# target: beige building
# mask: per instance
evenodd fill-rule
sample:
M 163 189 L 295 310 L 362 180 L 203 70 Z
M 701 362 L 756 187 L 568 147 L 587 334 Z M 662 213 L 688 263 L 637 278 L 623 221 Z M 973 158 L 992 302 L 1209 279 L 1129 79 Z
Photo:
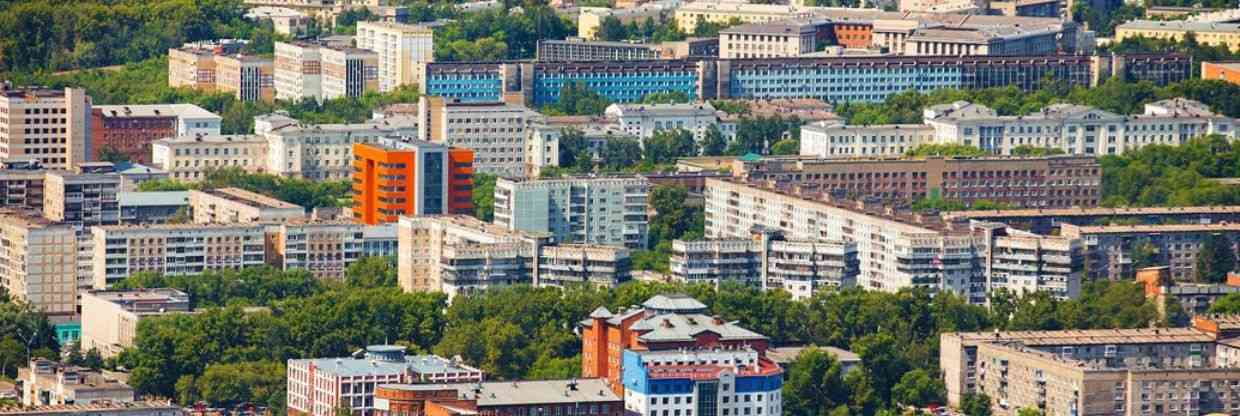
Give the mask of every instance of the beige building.
M 267 223 L 278 223 L 306 219 L 306 211 L 304 207 L 264 195 L 238 188 L 220 188 L 205 190 L 190 190 L 190 210 L 194 223 L 203 224 L 217 223 L 222 224 L 240 223 L 244 224 Z
M 217 91 L 234 95 L 238 99 L 242 101 L 255 101 L 272 102 L 275 96 L 274 85 L 274 71 L 272 59 L 256 56 L 236 55 L 234 56 L 218 56 L 214 58 L 216 63 Z
M 11 169 L 0 169 L 0 207 L 41 211 L 43 207 L 43 194 L 45 171 L 41 170 Z
M 247 42 L 235 40 L 222 40 L 186 43 L 180 48 L 168 49 L 168 61 L 169 87 L 185 87 L 205 91 L 217 91 L 231 94 L 238 99 L 244 101 L 260 101 L 271 102 L 275 97 L 274 65 L 272 60 L 252 55 L 245 55 L 240 52 Z
M 579 284 L 586 284 L 602 287 L 615 287 L 631 279 L 631 266 L 630 251 L 625 248 L 614 246 L 571 244 L 570 245 L 548 246 L 542 247 L 538 260 L 537 286 L 565 286 Z
M 277 99 L 291 101 L 295 101 L 303 99 L 317 99 L 322 96 L 322 62 L 321 51 L 322 45 L 316 42 L 302 41 L 282 42 L 276 41 L 274 45 L 274 58 L 273 62 L 275 94 Z
M 74 227 L 70 225 L 53 223 L 32 212 L 5 210 L 0 212 L 0 284 L 14 298 L 24 300 L 44 311 L 54 320 L 69 320 L 75 315 L 78 289 L 76 240 Z
M 1193 33 L 1196 40 L 1200 45 L 1215 46 L 1222 46 L 1234 51 L 1240 51 L 1240 24 L 1234 23 L 1224 23 L 1179 21 L 1171 20 L 1165 21 L 1135 20 L 1115 26 L 1115 42 L 1120 42 L 1128 38 L 1141 37 L 1145 38 L 1178 41 L 1182 40 L 1187 33 Z
M 319 101 L 343 97 L 359 97 L 366 92 L 378 91 L 378 54 L 372 51 L 352 47 L 346 44 L 323 41 L 275 42 L 274 77 L 276 99 L 297 100 L 311 98 Z
M 81 299 L 82 314 L 81 319 L 82 334 L 79 345 L 84 352 L 94 348 L 105 358 L 114 357 L 124 349 L 133 346 L 139 321 L 148 317 L 180 313 L 187 313 L 191 311 L 189 295 L 179 290 L 170 288 L 155 288 L 117 291 L 89 291 L 82 294 Z
M 391 91 L 402 85 L 420 85 L 425 76 L 425 63 L 434 62 L 433 32 L 429 27 L 388 22 L 358 22 L 355 40 L 358 48 L 370 50 L 377 53 L 378 65 L 378 91 L 386 92 Z
M 417 291 L 444 292 L 450 296 L 491 287 L 523 283 L 533 283 L 533 272 L 539 247 L 546 241 L 546 237 L 536 237 L 528 233 L 508 230 L 467 216 L 454 215 L 450 216 L 436 216 L 400 217 L 398 224 L 398 280 L 402 289 L 408 292 Z
M 250 173 L 266 172 L 267 140 L 261 136 L 251 135 L 219 135 L 217 136 L 187 136 L 162 139 L 152 142 L 152 161 L 155 166 L 168 172 L 170 179 L 186 182 L 194 182 L 204 179 L 209 171 L 225 168 L 238 168 Z
M 316 222 L 292 221 L 268 230 L 269 251 L 269 263 L 285 270 L 301 269 L 307 270 L 319 278 L 341 280 L 345 277 L 345 270 L 357 260 L 370 256 L 383 256 L 395 254 L 395 251 L 370 251 L 367 247 L 375 246 L 395 239 L 395 224 L 386 224 L 373 226 L 349 221 L 320 221 Z
M 437 96 L 429 97 L 420 98 L 420 120 L 424 122 L 420 127 L 419 139 L 449 146 L 468 148 L 474 151 L 474 168 L 477 172 L 509 177 L 523 177 L 525 169 L 525 144 L 527 133 L 541 117 L 537 113 L 523 106 L 500 103 L 461 102 Z
M 286 115 L 276 113 L 255 117 L 255 133 L 266 139 L 266 157 L 258 161 L 265 164 L 266 172 L 282 176 L 319 180 L 336 180 L 347 179 L 352 175 L 354 158 L 353 145 L 360 143 L 378 143 L 381 139 L 391 137 L 415 137 L 418 133 L 419 122 L 416 116 L 399 116 L 348 124 L 304 124 Z
M 796 57 L 816 51 L 817 24 L 809 21 L 785 20 L 779 22 L 739 25 L 719 31 L 719 59 L 775 58 L 788 57 Z
M 704 0 L 687 3 L 676 9 L 675 20 L 681 31 L 687 33 L 694 33 L 699 19 L 708 22 L 725 24 L 735 20 L 744 23 L 757 24 L 774 22 L 794 17 L 799 14 L 807 13 L 818 8 L 812 7 L 801 7 L 794 5 L 764 4 L 753 4 L 741 2 Z
M 43 167 L 55 169 L 69 169 L 86 160 L 91 100 L 83 89 L 67 88 L 60 90 L 40 88 L 13 88 L 8 83 L 0 84 L 0 159 L 27 157 L 38 160 Z
M 111 284 L 138 272 L 151 272 L 167 275 L 195 274 L 210 270 L 237 269 L 265 264 L 265 231 L 263 225 L 249 224 L 165 224 L 161 225 L 125 225 L 93 227 L 93 276 L 95 289 L 105 289 Z
M 378 91 L 379 82 L 378 77 L 378 54 L 373 51 L 357 48 L 340 48 L 326 47 L 321 50 L 322 62 L 322 99 L 326 100 L 345 97 L 360 97 L 367 92 L 373 92 Z
M 131 387 L 113 377 L 87 368 L 65 365 L 45 359 L 31 360 L 28 367 L 20 368 L 18 378 L 23 385 L 22 405 L 29 407 L 36 406 L 74 405 L 83 406 L 110 403 L 114 404 L 134 402 L 135 392 Z M 96 412 L 86 411 L 92 415 Z
M 119 175 L 95 173 L 77 174 L 65 172 L 51 171 L 46 174 L 44 184 L 44 199 L 43 216 L 50 220 L 73 225 L 77 236 L 77 268 L 79 289 L 93 286 L 92 258 L 93 254 L 90 227 L 102 225 L 112 225 L 120 223 L 120 209 L 118 195 L 122 181 Z

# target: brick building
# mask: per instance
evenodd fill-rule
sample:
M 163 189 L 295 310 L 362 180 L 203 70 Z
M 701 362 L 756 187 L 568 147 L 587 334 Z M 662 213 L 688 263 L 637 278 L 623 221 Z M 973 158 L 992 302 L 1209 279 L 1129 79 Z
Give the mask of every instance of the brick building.
M 116 105 L 94 106 L 91 111 L 91 151 L 90 160 L 98 160 L 105 151 L 119 153 L 132 162 L 145 164 L 150 163 L 152 151 L 150 143 L 163 138 L 201 134 L 208 135 L 219 135 L 220 129 L 221 117 L 193 104 L 158 104 L 156 105 Z

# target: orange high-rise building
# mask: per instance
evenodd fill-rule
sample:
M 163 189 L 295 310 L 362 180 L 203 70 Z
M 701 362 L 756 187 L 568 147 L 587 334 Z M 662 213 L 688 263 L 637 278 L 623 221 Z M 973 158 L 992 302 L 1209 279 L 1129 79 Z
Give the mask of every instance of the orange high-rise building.
M 423 141 L 408 141 L 384 140 L 373 144 L 354 144 L 353 204 L 353 216 L 359 223 L 374 224 L 395 222 L 402 215 L 473 214 L 472 193 L 473 151 L 469 149 L 450 147 Z

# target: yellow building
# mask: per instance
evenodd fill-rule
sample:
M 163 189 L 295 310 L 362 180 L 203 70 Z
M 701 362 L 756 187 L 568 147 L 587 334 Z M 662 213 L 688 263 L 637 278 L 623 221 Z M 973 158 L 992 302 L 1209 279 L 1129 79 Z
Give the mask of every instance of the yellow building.
M 810 11 L 815 8 L 804 8 L 791 5 L 761 4 L 754 4 L 739 2 L 705 1 L 698 1 L 684 5 L 675 11 L 675 18 L 680 30 L 686 33 L 693 33 L 699 20 L 707 22 L 721 23 L 728 23 L 735 20 L 744 23 L 764 23 L 783 20 L 796 17 L 798 13 L 802 13 Z
M 1119 42 L 1127 38 L 1138 37 L 1179 41 L 1183 39 L 1186 33 L 1192 32 L 1198 44 L 1213 46 L 1225 46 L 1234 51 L 1240 50 L 1240 24 L 1230 23 L 1218 23 L 1175 21 L 1160 21 L 1136 20 L 1117 26 L 1115 40 Z

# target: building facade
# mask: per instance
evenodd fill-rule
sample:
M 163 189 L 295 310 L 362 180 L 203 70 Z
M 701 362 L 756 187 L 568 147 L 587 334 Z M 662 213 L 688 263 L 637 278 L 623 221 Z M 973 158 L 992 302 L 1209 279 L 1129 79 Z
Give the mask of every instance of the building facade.
M 670 268 L 673 280 L 688 283 L 704 283 L 718 286 L 725 283 L 738 283 L 767 290 L 784 290 L 797 299 L 807 299 L 821 291 L 855 286 L 859 270 L 856 244 L 840 242 L 791 241 L 783 239 L 780 234 L 756 228 L 749 239 L 718 239 L 695 241 L 673 240 Z
M 1201 78 L 1208 80 L 1212 79 L 1225 81 L 1234 84 L 1240 84 L 1240 63 L 1232 62 L 1201 62 L 1202 71 Z
M 783 370 L 755 349 L 716 351 L 646 351 L 624 350 L 623 355 L 625 407 L 630 414 L 645 415 L 677 414 L 758 415 L 783 415 L 782 400 Z
M 556 242 L 614 245 L 637 249 L 645 248 L 648 234 L 647 197 L 650 186 L 646 179 L 639 177 L 546 179 L 544 180 L 515 180 L 501 178 L 497 181 L 495 191 L 495 224 L 505 229 L 549 234 Z
M 285 270 L 307 270 L 319 279 L 344 280 L 347 268 L 357 261 L 369 256 L 395 256 L 395 224 L 369 225 L 348 221 L 292 221 L 268 230 L 267 238 L 270 246 L 267 262 Z M 372 247 L 379 246 L 384 248 L 367 250 L 368 246 Z
M 467 383 L 443 385 L 433 384 L 387 384 L 376 387 L 376 416 L 389 416 L 430 414 L 448 416 L 483 415 L 490 416 L 529 414 L 547 414 L 620 416 L 624 415 L 624 401 L 609 390 L 606 382 L 600 379 L 556 380 Z
M 0 241 L 3 245 L 0 252 L 0 284 L 13 298 L 24 300 L 47 314 L 50 319 L 56 322 L 71 320 L 77 313 L 78 276 L 76 238 L 75 230 L 72 225 L 55 223 L 39 217 L 34 212 L 10 210 L 0 211 Z
M 222 118 L 193 104 L 157 104 L 155 105 L 123 105 L 93 106 L 91 112 L 91 152 L 90 160 L 98 160 L 106 153 L 118 154 L 135 163 L 150 163 L 152 151 L 151 145 L 153 141 L 168 137 L 207 135 L 219 135 Z
M 357 98 L 368 92 L 378 91 L 379 85 L 379 58 L 377 53 L 369 50 L 357 48 L 337 48 L 327 47 L 320 50 L 321 62 L 321 85 L 322 99 L 326 100 L 347 97 Z
M 243 189 L 230 187 L 204 190 L 190 190 L 190 212 L 193 222 L 199 224 L 232 224 L 237 223 L 246 224 L 283 223 L 307 218 L 304 207 Z
M 105 289 L 114 283 L 138 272 L 152 272 L 168 276 L 194 274 L 212 270 L 234 270 L 266 264 L 265 231 L 262 225 L 248 224 L 165 224 L 161 225 L 124 225 L 98 226 L 91 228 L 93 253 L 93 282 L 96 289 Z
M 415 117 L 392 117 L 356 123 L 338 124 L 304 124 L 284 114 L 274 113 L 255 118 L 255 133 L 266 140 L 265 156 L 259 162 L 267 172 L 283 176 L 317 180 L 341 180 L 351 178 L 353 171 L 354 145 L 358 143 L 377 143 L 384 139 L 415 137 L 420 124 Z
M 82 294 L 81 298 L 82 316 L 82 335 L 79 347 L 84 351 L 95 349 L 105 358 L 114 357 L 127 347 L 133 347 L 139 321 L 148 317 L 192 312 L 189 295 L 179 290 L 170 288 L 154 288 L 148 289 L 108 291 L 89 291 Z
M 621 247 L 577 244 L 566 244 L 562 245 L 545 246 L 540 249 L 538 260 L 537 286 L 556 286 L 563 287 L 573 285 L 587 284 L 592 286 L 613 288 L 631 280 L 632 263 L 629 250 Z
M 129 403 L 134 401 L 135 397 L 134 389 L 123 383 L 91 369 L 63 364 L 45 359 L 40 358 L 29 361 L 29 366 L 19 369 L 18 378 L 22 383 L 22 406 L 90 405 L 112 403 Z
M 359 22 L 357 29 L 356 40 L 357 47 L 376 52 L 378 64 L 378 87 L 380 92 L 389 92 L 403 85 L 419 85 L 424 77 L 423 67 L 434 60 L 432 32 L 430 28 L 393 22 Z
M 1240 240 L 1240 225 L 1223 222 L 1215 224 L 1120 225 L 1080 226 L 1066 224 L 1060 225 L 1060 235 L 1082 239 L 1088 254 L 1086 258 L 1091 279 L 1126 280 L 1135 275 L 1138 267 L 1136 256 L 1142 251 L 1149 254 L 1153 264 L 1168 266 L 1169 276 L 1176 281 L 1190 281 L 1199 280 L 1197 273 L 1197 257 L 1206 239 L 1211 237 L 1220 238 L 1234 251 L 1234 242 Z
M 462 102 L 441 97 L 423 96 L 420 101 L 420 119 L 424 124 L 420 126 L 419 139 L 452 147 L 472 149 L 474 156 L 474 171 L 508 177 L 524 177 L 525 149 L 527 134 L 538 114 L 525 107 L 500 103 Z
M 402 215 L 470 214 L 474 210 L 472 199 L 473 152 L 468 149 L 452 147 L 421 141 L 403 141 L 387 140 L 372 144 L 354 144 L 353 201 L 353 214 L 355 219 L 366 224 L 393 223 Z
M 446 293 L 453 297 L 457 294 L 494 287 L 533 282 L 539 249 L 548 238 L 521 232 L 511 231 L 499 226 L 482 222 L 470 216 L 453 215 L 449 216 L 401 216 L 398 223 L 398 280 L 402 289 L 408 292 L 425 291 Z
M 720 128 L 721 134 L 727 128 L 722 128 L 719 113 L 708 101 L 698 104 L 693 103 L 681 104 L 613 104 L 607 107 L 605 114 L 607 118 L 616 122 L 624 133 L 643 140 L 653 137 L 657 132 L 679 130 L 691 132 L 698 143 L 702 142 L 711 127 Z
M 444 384 L 449 383 L 477 383 L 483 381 L 484 375 L 482 371 L 455 361 L 432 355 L 405 355 L 405 347 L 393 345 L 371 345 L 349 357 L 332 358 L 292 359 L 288 360 L 287 412 L 293 415 L 326 416 L 336 415 L 338 409 L 348 409 L 352 412 L 363 414 L 376 414 L 376 386 L 388 384 L 428 383 Z
M 1191 32 L 1199 44 L 1209 46 L 1221 46 L 1231 50 L 1240 49 L 1240 24 L 1230 23 L 1201 22 L 1172 20 L 1168 21 L 1134 20 L 1115 26 L 1115 41 L 1120 42 L 1129 38 L 1141 38 L 1167 40 L 1178 42 L 1184 39 Z
M 38 160 L 43 167 L 54 169 L 69 169 L 87 160 L 89 149 L 89 120 L 91 112 L 91 99 L 83 89 L 67 88 L 60 90 L 40 88 L 14 88 L 8 83 L 0 84 L 0 159 L 27 157 Z
M 537 60 L 541 62 L 558 61 L 602 61 L 643 60 L 658 59 L 661 55 L 658 47 L 651 45 L 636 43 L 621 42 L 587 41 L 580 38 L 570 38 L 565 40 L 539 40 L 537 44 Z
M 210 136 L 187 136 L 159 139 L 152 143 L 152 161 L 155 166 L 168 172 L 170 178 L 181 182 L 195 182 L 205 179 L 207 174 L 214 170 L 229 168 L 237 168 L 249 173 L 257 173 L 266 172 L 267 140 L 258 135 L 214 135 Z
M 726 28 L 719 31 L 720 59 L 779 58 L 797 57 L 817 51 L 818 25 L 810 21 L 786 20 L 778 22 L 759 24 L 747 24 Z

